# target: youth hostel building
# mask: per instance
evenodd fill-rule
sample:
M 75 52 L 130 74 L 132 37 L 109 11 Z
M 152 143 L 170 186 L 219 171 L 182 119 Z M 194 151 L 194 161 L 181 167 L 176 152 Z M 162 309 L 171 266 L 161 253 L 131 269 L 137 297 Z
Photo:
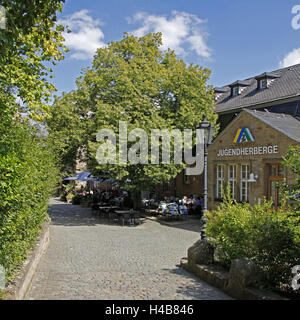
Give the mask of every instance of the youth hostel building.
M 229 185 L 232 197 L 239 202 L 248 202 L 251 204 L 260 203 L 264 197 L 268 199 L 272 199 L 275 206 L 279 205 L 280 195 L 276 185 L 285 178 L 288 183 L 293 181 L 295 177 L 292 176 L 282 164 L 283 157 L 286 153 L 289 146 L 300 143 L 300 122 L 291 116 L 279 114 L 246 109 L 237 116 L 218 136 L 208 150 L 208 191 L 208 209 L 215 209 L 216 205 L 222 200 L 222 191 Z
M 216 110 L 219 116 L 219 121 L 221 129 L 218 135 L 208 149 L 208 210 L 215 209 L 222 197 L 222 189 L 229 185 L 233 197 L 239 202 L 248 202 L 252 205 L 261 202 L 264 197 L 273 201 L 274 205 L 278 206 L 280 198 L 277 182 L 286 179 L 288 184 L 294 182 L 295 177 L 281 164 L 289 146 L 300 144 L 300 64 L 271 72 L 267 72 L 245 80 L 239 80 L 227 86 L 215 88 Z
M 277 183 L 285 178 L 289 184 L 297 178 L 281 164 L 289 146 L 300 144 L 300 64 L 290 67 L 268 72 L 243 80 L 238 80 L 231 84 L 214 89 L 216 102 L 215 111 L 219 117 L 220 132 L 208 149 L 208 209 L 213 211 L 220 202 L 222 197 L 222 189 L 229 185 L 234 198 L 239 202 L 259 203 L 265 197 L 273 200 L 274 206 L 278 205 L 280 195 L 276 187 Z M 203 194 L 203 176 L 186 176 L 183 172 L 169 183 L 159 187 L 159 194 L 163 196 L 174 196 L 179 197 L 192 194 L 199 195 Z

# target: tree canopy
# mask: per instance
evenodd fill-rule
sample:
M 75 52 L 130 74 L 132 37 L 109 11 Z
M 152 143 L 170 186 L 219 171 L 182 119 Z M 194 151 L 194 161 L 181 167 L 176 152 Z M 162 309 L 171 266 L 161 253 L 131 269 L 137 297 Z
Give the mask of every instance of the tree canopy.
M 99 164 L 95 159 L 99 144 L 96 140 L 97 132 L 103 128 L 111 129 L 118 134 L 119 128 L 119 121 L 127 121 L 128 131 L 138 128 L 143 129 L 149 136 L 152 129 L 182 130 L 187 129 L 195 129 L 205 114 L 210 123 L 215 124 L 217 116 L 214 112 L 214 97 L 212 87 L 207 84 L 210 73 L 208 69 L 195 64 L 188 65 L 181 59 L 177 58 L 174 52 L 170 50 L 163 53 L 160 49 L 162 42 L 161 33 L 149 34 L 139 38 L 125 33 L 124 39 L 116 42 L 112 42 L 106 47 L 98 49 L 91 67 L 85 70 L 82 77 L 78 79 L 78 92 L 80 96 L 81 106 L 90 112 L 90 116 L 86 118 L 86 128 L 89 139 L 86 149 L 90 160 L 88 161 L 89 169 L 96 174 L 100 172 L 109 172 L 111 178 L 131 180 L 130 187 L 135 190 L 148 189 L 157 184 L 168 181 L 176 176 L 186 166 L 182 164 L 154 164 L 150 163 L 146 164 Z M 129 143 L 128 148 L 134 144 Z
M 62 172 L 66 174 L 74 173 L 76 161 L 81 157 L 79 150 L 82 147 L 87 144 L 87 138 L 86 136 L 87 132 L 84 120 L 87 116 L 80 106 L 80 98 L 77 91 L 72 91 L 69 93 L 63 93 L 59 99 L 57 96 L 52 106 L 50 114 L 47 118 L 47 126 L 49 133 L 49 139 L 54 148 L 54 151 L 56 155 Z
M 43 120 L 45 115 L 48 111 L 48 103 L 50 102 L 51 92 L 56 89 L 48 80 L 51 76 L 52 70 L 50 66 L 63 58 L 63 55 L 66 50 L 63 44 L 62 30 L 64 30 L 63 26 L 56 24 L 57 18 L 57 11 L 61 11 L 64 0 L 33 0 L 29 1 L 11 0 L 0 0 L 0 5 L 5 9 L 6 21 L 6 29 L 0 29 L 0 97 L 2 112 L 15 112 L 17 108 L 22 111 L 27 113 L 38 120 Z

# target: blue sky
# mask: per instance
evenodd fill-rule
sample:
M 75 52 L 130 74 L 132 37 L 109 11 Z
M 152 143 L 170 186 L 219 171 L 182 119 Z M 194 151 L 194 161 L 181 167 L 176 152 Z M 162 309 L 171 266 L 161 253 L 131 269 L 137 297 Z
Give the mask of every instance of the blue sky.
M 124 32 L 131 32 L 137 35 L 141 35 L 150 32 L 159 31 L 163 33 L 164 45 L 172 48 L 185 62 L 198 64 L 209 68 L 212 72 L 209 84 L 220 86 L 229 84 L 239 79 L 245 79 L 259 74 L 266 71 L 271 71 L 293 64 L 300 63 L 300 29 L 296 30 L 292 27 L 291 21 L 295 16 L 292 12 L 292 8 L 300 2 L 287 0 L 212 0 L 208 1 L 200 0 L 100 0 L 66 0 L 62 13 L 58 17 L 64 24 L 68 24 L 73 32 L 66 36 L 66 43 L 70 50 L 65 59 L 54 70 L 54 83 L 58 90 L 57 94 L 76 88 L 75 81 L 80 74 L 82 69 L 90 65 L 95 48 L 122 39 Z

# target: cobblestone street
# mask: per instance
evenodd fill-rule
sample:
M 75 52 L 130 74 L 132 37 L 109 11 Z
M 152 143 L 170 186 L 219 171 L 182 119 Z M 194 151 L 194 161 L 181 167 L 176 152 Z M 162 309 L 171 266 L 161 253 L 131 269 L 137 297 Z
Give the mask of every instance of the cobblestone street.
M 35 276 L 31 290 L 26 298 L 31 300 L 42 299 L 86 299 L 109 300 L 138 299 L 142 300 L 153 299 L 192 299 L 201 300 L 230 299 L 227 295 L 200 280 L 178 266 L 180 259 L 187 255 L 187 250 L 199 237 L 199 227 L 194 223 L 183 221 L 180 225 L 176 222 L 173 226 L 163 224 L 145 218 L 142 224 L 135 227 L 124 226 L 92 215 L 90 208 L 83 208 L 53 200 L 49 210 L 52 220 L 52 224 L 50 228 L 50 244 L 48 250 L 40 264 L 38 272 Z

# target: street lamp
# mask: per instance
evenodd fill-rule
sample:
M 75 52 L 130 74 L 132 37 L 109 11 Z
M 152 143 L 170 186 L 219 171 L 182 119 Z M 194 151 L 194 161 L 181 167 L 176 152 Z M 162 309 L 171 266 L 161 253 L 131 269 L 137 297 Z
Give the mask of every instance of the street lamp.
M 207 218 L 204 216 L 207 211 L 207 161 L 207 157 L 208 153 L 207 149 L 209 144 L 211 144 L 214 130 L 214 127 L 207 120 L 206 116 L 205 114 L 203 121 L 198 125 L 197 129 L 203 130 L 204 142 L 204 175 L 203 196 L 203 216 L 202 218 L 203 222 L 203 226 L 201 230 L 201 239 L 206 239 L 206 235 L 205 233 Z

